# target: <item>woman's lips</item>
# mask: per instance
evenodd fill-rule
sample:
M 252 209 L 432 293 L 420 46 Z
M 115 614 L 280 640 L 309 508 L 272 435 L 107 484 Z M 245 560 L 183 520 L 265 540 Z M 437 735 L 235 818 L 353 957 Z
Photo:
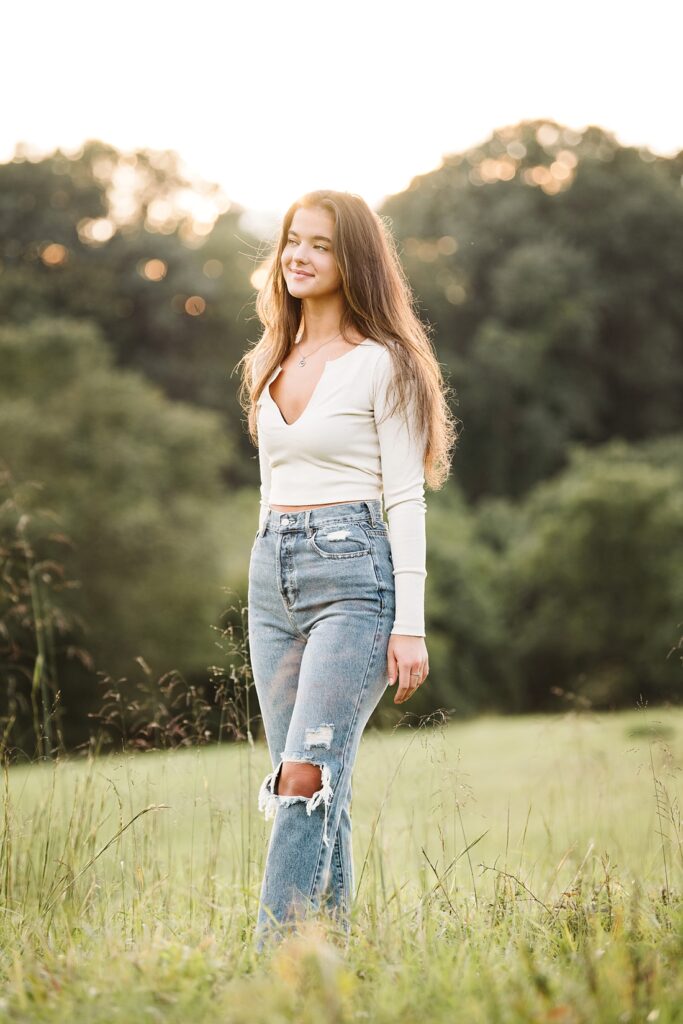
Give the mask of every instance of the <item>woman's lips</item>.
M 294 277 L 298 277 L 300 278 L 307 277 L 311 277 L 314 275 L 301 271 L 293 270 L 292 273 Z

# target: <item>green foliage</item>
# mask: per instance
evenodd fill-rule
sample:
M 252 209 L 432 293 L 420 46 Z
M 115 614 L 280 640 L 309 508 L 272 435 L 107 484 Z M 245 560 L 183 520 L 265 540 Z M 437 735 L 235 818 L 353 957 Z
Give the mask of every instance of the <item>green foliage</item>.
M 232 483 L 254 482 L 247 458 L 251 445 L 241 427 L 242 414 L 236 400 L 238 380 L 231 375 L 250 338 L 255 342 L 258 329 L 247 326 L 253 311 L 254 292 L 249 280 L 257 250 L 256 240 L 240 227 L 241 207 L 220 198 L 218 187 L 182 175 L 176 154 L 141 150 L 129 155 L 101 142 L 89 141 L 78 155 L 68 157 L 58 150 L 41 161 L 15 161 L 0 165 L 0 304 L 4 320 L 24 325 L 37 315 L 74 317 L 98 324 L 118 366 L 135 369 L 160 386 L 169 397 L 218 411 L 237 440 L 234 456 L 226 470 Z M 193 216 L 180 205 L 187 191 L 224 209 L 210 231 L 195 232 Z M 193 316 L 186 305 L 193 296 L 206 303 L 202 313 Z M 93 225 L 104 225 L 104 240 L 92 238 Z M 48 245 L 62 247 L 52 263 L 46 250 Z M 144 269 L 156 260 L 151 277 Z
M 543 119 L 500 129 L 479 147 L 446 157 L 442 166 L 384 204 L 422 314 L 434 324 L 435 349 L 459 400 L 457 414 L 464 426 L 454 464 L 457 483 L 429 496 L 427 614 L 431 676 L 410 706 L 416 713 L 442 706 L 465 712 L 555 707 L 558 696 L 608 706 L 678 695 L 680 666 L 670 652 L 681 636 L 680 503 L 681 386 L 683 382 L 683 155 L 668 159 L 621 145 L 597 127 L 578 133 Z M 212 657 L 211 626 L 218 613 L 223 582 L 245 596 L 249 547 L 257 504 L 258 465 L 237 399 L 236 363 L 258 333 L 250 276 L 259 247 L 240 225 L 241 210 L 226 201 L 211 231 L 201 229 L 181 203 L 186 189 L 215 200 L 216 187 L 184 178 L 174 153 L 123 152 L 93 140 L 72 158 L 58 151 L 38 162 L 19 158 L 0 166 L 0 366 L 0 457 L 17 480 L 15 513 L 27 512 L 21 544 L 10 516 L 1 521 L 0 549 L 11 553 L 33 544 L 33 577 L 13 554 L 3 559 L 8 582 L 2 607 L 35 643 L 49 638 L 30 626 L 31 605 L 7 595 L 33 594 L 47 564 L 46 612 L 63 625 L 61 659 L 83 652 L 79 664 L 50 665 L 49 693 L 67 681 L 66 728 L 82 728 L 94 695 L 93 666 L 117 676 L 140 654 L 157 677 L 164 670 L 203 674 Z M 22 669 L 47 686 L 35 671 L 37 651 L 29 648 Z M 65 558 L 63 587 L 53 550 L 58 536 Z M 192 295 L 206 303 L 202 313 L 187 306 Z
M 95 326 L 70 320 L 39 319 L 27 327 L 5 327 L 0 330 L 0 459 L 9 468 L 18 486 L 31 479 L 41 482 L 40 506 L 51 508 L 73 547 L 68 559 L 70 572 L 82 585 L 71 597 L 87 623 L 86 644 L 94 655 L 96 666 L 114 674 L 124 670 L 140 654 L 158 671 L 171 668 L 190 672 L 205 668 L 211 647 L 210 625 L 221 608 L 222 561 L 227 540 L 222 533 L 222 513 L 226 500 L 221 474 L 232 452 L 216 415 L 172 402 L 135 372 L 113 369 L 111 353 Z M 35 518 L 33 541 L 54 525 Z M 30 515 L 37 498 L 28 492 L 23 510 Z
M 497 495 L 517 497 L 565 464 L 569 442 L 601 443 L 616 435 L 631 441 L 682 430 L 680 398 L 683 382 L 683 198 L 680 157 L 671 159 L 619 145 L 611 135 L 594 126 L 580 134 L 544 119 L 505 127 L 476 148 L 446 157 L 441 168 L 414 179 L 408 190 L 387 200 L 382 209 L 401 242 L 403 261 L 425 317 L 434 324 L 437 350 L 460 401 L 456 412 L 465 425 L 456 459 L 460 483 L 468 499 Z
M 592 452 L 573 445 L 568 470 L 537 486 L 524 502 L 507 546 L 501 582 L 510 654 L 517 680 L 516 707 L 553 707 L 553 688 L 574 692 L 598 707 L 633 705 L 642 693 L 649 701 L 681 698 L 680 664 L 669 656 L 680 635 L 683 588 L 683 467 L 680 462 L 681 436 L 645 445 L 642 451 L 615 440 Z
M 427 712 L 441 706 L 465 715 L 490 710 L 515 712 L 556 708 L 567 700 L 597 707 L 631 707 L 642 697 L 649 701 L 681 700 L 681 665 L 673 650 L 683 632 L 683 568 L 677 553 L 683 549 L 683 437 L 675 435 L 633 445 L 617 440 L 592 449 L 573 445 L 567 468 L 532 489 L 522 501 L 488 497 L 470 508 L 453 482 L 429 501 L 428 530 L 427 627 L 431 677 L 411 702 L 416 711 Z
M 498 573 L 496 553 L 478 538 L 476 516 L 467 507 L 460 493 L 452 485 L 443 494 L 435 495 L 429 503 L 428 526 L 427 628 L 430 669 L 429 681 L 411 700 L 410 712 L 426 712 L 438 707 L 445 707 L 460 715 L 505 707 L 508 682 L 508 668 L 505 657 L 505 637 L 502 610 L 496 587 Z

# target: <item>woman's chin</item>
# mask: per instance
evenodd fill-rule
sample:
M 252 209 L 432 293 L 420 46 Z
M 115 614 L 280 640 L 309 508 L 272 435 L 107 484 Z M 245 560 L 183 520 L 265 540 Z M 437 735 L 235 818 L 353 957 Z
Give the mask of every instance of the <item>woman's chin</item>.
M 295 279 L 290 277 L 286 279 L 287 287 L 291 294 L 296 295 L 310 293 L 313 279 Z

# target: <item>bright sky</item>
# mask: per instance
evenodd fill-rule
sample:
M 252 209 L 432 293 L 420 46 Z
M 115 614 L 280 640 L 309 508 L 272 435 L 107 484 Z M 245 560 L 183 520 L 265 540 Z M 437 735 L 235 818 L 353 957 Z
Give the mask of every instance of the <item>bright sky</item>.
M 230 0 L 121 0 L 95 4 L 90 0 L 38 0 L 7 5 L 2 18 L 0 161 L 9 159 L 20 139 L 41 154 L 58 146 L 73 150 L 90 137 L 124 148 L 176 149 L 190 173 L 221 184 L 228 197 L 262 215 L 280 215 L 304 190 L 327 187 L 358 192 L 374 205 L 441 163 L 441 156 L 483 142 L 493 129 L 525 119 L 549 117 L 578 130 L 593 123 L 613 132 L 619 142 L 670 154 L 683 148 L 680 64 L 683 8 L 673 0 L 650 0 L 645 4 L 627 4 L 620 0 L 573 0 L 568 4 L 534 0 L 411 0 L 309 0 L 305 2 Z

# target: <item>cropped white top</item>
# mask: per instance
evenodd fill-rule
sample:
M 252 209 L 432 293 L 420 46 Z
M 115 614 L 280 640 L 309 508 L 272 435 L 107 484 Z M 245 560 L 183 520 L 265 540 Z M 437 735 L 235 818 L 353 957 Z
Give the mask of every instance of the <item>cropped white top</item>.
M 262 529 L 270 504 L 300 506 L 382 498 L 386 513 L 395 582 L 396 611 L 392 634 L 425 636 L 424 601 L 426 570 L 426 505 L 424 493 L 424 442 L 416 442 L 414 425 L 409 431 L 405 417 L 396 413 L 386 418 L 387 392 L 393 369 L 391 353 L 384 345 L 367 338 L 350 352 L 325 362 L 321 376 L 303 413 L 292 424 L 287 424 L 270 393 L 270 386 L 283 367 L 278 365 L 268 380 L 257 402 L 257 418 L 261 480 L 259 525 Z

